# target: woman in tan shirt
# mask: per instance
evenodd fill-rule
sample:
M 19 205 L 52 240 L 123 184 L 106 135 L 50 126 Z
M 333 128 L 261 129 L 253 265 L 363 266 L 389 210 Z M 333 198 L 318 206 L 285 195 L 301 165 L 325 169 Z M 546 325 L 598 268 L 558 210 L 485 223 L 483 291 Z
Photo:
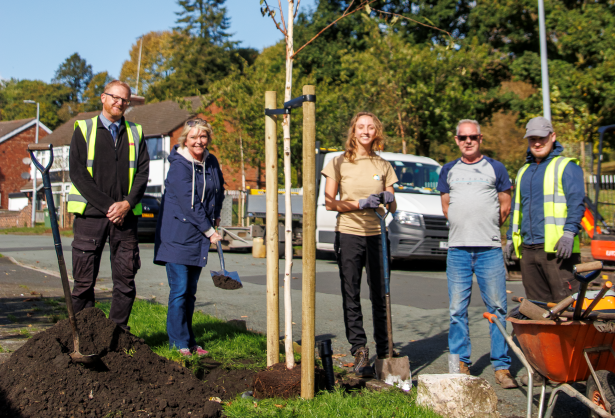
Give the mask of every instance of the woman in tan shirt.
M 354 370 L 358 376 L 367 376 L 373 374 L 373 370 L 370 366 L 366 334 L 364 329 L 360 298 L 360 290 L 362 270 L 365 266 L 372 305 L 375 344 L 378 357 L 384 358 L 388 353 L 388 341 L 386 329 L 386 315 L 383 262 L 381 244 L 380 223 L 375 210 L 384 216 L 384 209 L 379 207 L 381 194 L 390 211 L 395 213 L 396 207 L 393 185 L 398 179 L 390 163 L 375 153 L 383 148 L 384 140 L 382 123 L 374 114 L 367 112 L 360 112 L 352 119 L 348 133 L 345 153 L 335 158 L 321 171 L 326 178 L 325 197 L 327 210 L 339 212 L 336 228 L 335 251 L 340 273 L 346 335 L 351 347 L 351 353 L 355 357 Z M 339 191 L 339 200 L 335 199 Z

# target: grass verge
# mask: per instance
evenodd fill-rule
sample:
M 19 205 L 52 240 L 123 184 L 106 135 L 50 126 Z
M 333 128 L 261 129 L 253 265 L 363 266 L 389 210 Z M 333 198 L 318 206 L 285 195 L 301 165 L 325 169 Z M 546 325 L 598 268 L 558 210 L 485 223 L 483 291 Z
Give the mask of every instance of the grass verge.
M 261 400 L 256 403 L 249 399 L 237 399 L 227 404 L 224 411 L 228 418 L 262 417 L 298 418 L 303 417 L 350 418 L 403 417 L 426 418 L 436 418 L 441 417 L 430 410 L 415 405 L 416 393 L 415 389 L 410 395 L 397 390 L 371 391 L 367 389 L 347 393 L 338 387 L 333 393 L 321 392 L 312 400 L 307 401 L 299 398 L 290 400 L 278 399 L 269 399 Z
M 51 228 L 48 228 L 43 225 L 37 225 L 34 227 L 15 227 L 0 229 L 1 234 L 29 235 L 52 234 Z M 73 233 L 72 228 L 68 228 L 60 230 L 61 236 L 73 237 Z
M 255 403 L 253 399 L 246 399 L 239 397 L 225 404 L 225 413 L 228 418 L 261 417 L 343 417 L 353 418 L 402 417 L 435 418 L 441 417 L 429 410 L 417 406 L 415 402 L 416 394 L 415 390 L 409 395 L 398 390 L 388 390 L 376 392 L 365 389 L 348 393 L 338 387 L 333 393 L 319 392 L 313 400 L 291 399 L 293 400 L 273 399 L 261 400 Z M 260 370 L 266 367 L 266 336 L 237 328 L 217 318 L 196 311 L 192 320 L 197 343 L 209 352 L 208 356 L 230 368 L 243 368 Z M 134 304 L 128 325 L 131 327 L 131 332 L 145 341 L 155 353 L 166 358 L 182 363 L 196 372 L 199 362 L 187 360 L 176 350 L 169 349 L 166 328 L 167 307 L 154 302 L 137 299 Z M 108 315 L 110 307 L 110 301 L 95 304 Z

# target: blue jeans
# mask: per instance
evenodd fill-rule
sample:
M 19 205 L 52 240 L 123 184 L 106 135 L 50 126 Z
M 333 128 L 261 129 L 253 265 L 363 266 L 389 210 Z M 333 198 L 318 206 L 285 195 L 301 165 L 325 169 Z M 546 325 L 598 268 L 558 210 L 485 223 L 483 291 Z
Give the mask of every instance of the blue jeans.
M 505 316 L 507 312 L 506 275 L 503 257 L 501 248 L 483 247 L 457 247 L 448 249 L 447 264 L 447 272 L 449 299 L 450 325 L 448 340 L 450 354 L 459 354 L 461 361 L 470 365 L 471 347 L 467 310 L 471 300 L 472 280 L 473 274 L 476 275 L 482 298 L 489 312 L 496 315 L 505 327 Z M 495 324 L 490 324 L 491 348 L 491 362 L 494 370 L 509 369 L 511 362 L 506 341 Z
M 190 266 L 172 263 L 167 263 L 166 267 L 170 291 L 168 304 L 167 325 L 167 331 L 169 338 L 169 345 L 172 350 L 175 347 L 179 349 L 191 348 L 196 345 L 195 337 L 192 328 L 192 320 L 196 297 L 197 285 L 202 268 L 195 266 Z

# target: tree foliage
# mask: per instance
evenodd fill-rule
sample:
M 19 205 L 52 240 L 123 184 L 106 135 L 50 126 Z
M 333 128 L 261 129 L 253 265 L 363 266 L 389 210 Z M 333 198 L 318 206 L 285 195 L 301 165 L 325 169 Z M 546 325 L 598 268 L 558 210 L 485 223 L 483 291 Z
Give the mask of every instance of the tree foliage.
M 56 71 L 53 82 L 66 85 L 70 90 L 70 102 L 80 103 L 82 100 L 82 94 L 90 82 L 93 76 L 92 66 L 88 64 L 85 59 L 82 59 L 78 53 L 74 53 L 63 62 Z

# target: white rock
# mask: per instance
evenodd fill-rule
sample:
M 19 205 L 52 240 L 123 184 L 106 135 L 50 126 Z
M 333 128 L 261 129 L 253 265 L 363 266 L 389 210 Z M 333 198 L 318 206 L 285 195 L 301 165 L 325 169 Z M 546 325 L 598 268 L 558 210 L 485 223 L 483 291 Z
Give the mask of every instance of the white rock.
M 418 376 L 417 399 L 417 404 L 431 409 L 435 412 L 448 418 L 499 418 L 500 416 L 497 410 L 497 397 L 493 389 L 486 380 L 478 377 L 461 374 L 424 374 Z

